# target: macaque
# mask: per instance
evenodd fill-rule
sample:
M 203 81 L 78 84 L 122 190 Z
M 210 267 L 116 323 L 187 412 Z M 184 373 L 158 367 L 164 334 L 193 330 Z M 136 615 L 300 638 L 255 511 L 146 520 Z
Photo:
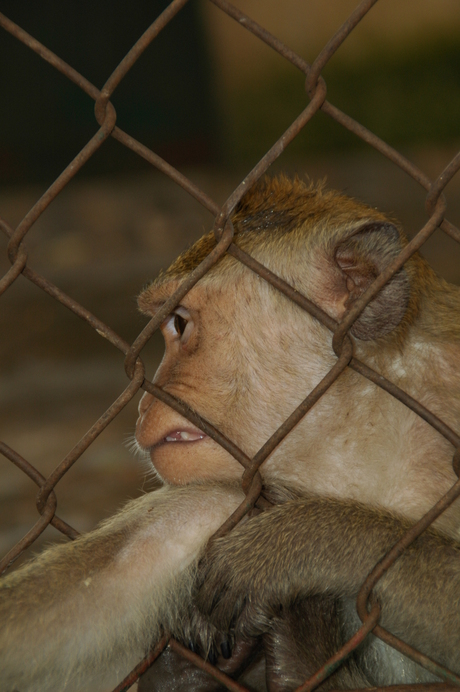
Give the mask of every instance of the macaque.
M 419 518 L 458 480 L 452 468 L 452 445 L 411 410 L 353 370 L 347 369 L 266 460 L 260 470 L 269 495 L 276 499 L 276 506 L 246 520 L 204 553 L 209 538 L 242 501 L 242 466 L 211 438 L 150 394 L 143 394 L 135 438 L 166 487 L 133 502 L 107 523 L 71 544 L 52 548 L 4 580 L 0 593 L 0 683 L 5 692 L 84 690 L 110 672 L 122 677 L 164 629 L 185 642 L 196 639 L 207 652 L 211 643 L 235 629 L 238 648 L 245 639 L 263 640 L 268 690 L 292 690 L 317 669 L 360 625 L 353 602 L 366 575 L 412 523 Z M 184 298 L 162 325 L 166 349 L 154 383 L 189 405 L 252 457 L 336 362 L 328 329 L 228 254 Z M 400 228 L 384 214 L 335 192 L 281 177 L 267 180 L 248 192 L 233 215 L 235 243 L 339 321 L 407 242 Z M 460 411 L 460 290 L 439 279 L 419 255 L 414 255 L 384 287 L 351 327 L 356 356 L 420 401 L 455 431 Z M 426 654 L 460 674 L 459 552 L 460 506 L 457 501 L 399 559 L 374 588 L 382 609 L 381 624 Z M 342 688 L 434 680 L 431 674 L 375 639 L 367 641 L 330 683 Z M 139 296 L 140 309 L 152 316 L 214 246 L 214 234 L 205 235 Z M 191 689 L 215 689 L 202 686 L 198 675 Z M 195 629 L 191 613 L 202 612 Z M 265 689 L 265 683 L 255 679 L 254 689 Z M 173 681 L 170 690 L 183 689 Z

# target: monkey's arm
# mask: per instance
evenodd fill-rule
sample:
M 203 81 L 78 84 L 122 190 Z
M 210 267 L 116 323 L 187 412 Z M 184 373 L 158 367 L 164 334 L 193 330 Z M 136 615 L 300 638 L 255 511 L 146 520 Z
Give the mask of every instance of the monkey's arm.
M 369 572 L 409 527 L 408 523 L 385 512 L 374 510 L 353 502 L 311 497 L 290 500 L 251 519 L 214 544 L 205 558 L 203 569 L 204 582 L 198 595 L 198 606 L 224 632 L 241 613 L 238 630 L 254 636 L 267 630 L 271 618 L 279 612 L 279 605 L 288 609 L 296 597 L 324 594 L 340 598 L 354 598 Z M 460 546 L 447 537 L 431 531 L 423 534 L 397 561 L 374 588 L 382 607 L 381 624 L 432 658 L 456 671 L 460 670 Z
M 119 513 L 96 529 L 73 542 L 50 548 L 30 563 L 0 581 L 0 689 L 4 692 L 43 692 L 88 690 L 91 683 L 107 681 L 107 672 L 115 685 L 136 664 L 159 634 L 161 626 L 174 628 L 190 602 L 190 594 L 195 575 L 195 563 L 208 539 L 240 503 L 244 495 L 233 486 L 198 485 L 181 488 L 163 488 L 131 502 Z

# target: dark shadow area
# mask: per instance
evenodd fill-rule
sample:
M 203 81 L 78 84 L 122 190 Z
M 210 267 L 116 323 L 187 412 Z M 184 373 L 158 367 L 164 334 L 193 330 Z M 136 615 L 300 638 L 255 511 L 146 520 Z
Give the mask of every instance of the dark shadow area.
M 211 86 L 209 54 L 197 3 L 188 3 L 148 48 L 117 89 L 113 99 L 120 127 L 174 164 L 209 161 L 216 158 L 218 125 L 214 95 Z M 94 116 L 94 103 L 86 94 L 33 52 L 2 30 L 0 45 L 0 64 L 10 68 L 0 70 L 0 89 L 9 106 L 0 110 L 0 182 L 54 179 L 98 129 Z M 100 89 L 114 69 L 137 40 L 169 3 L 165 0 L 139 0 L 132 4 L 124 0 L 105 0 L 62 3 L 57 0 L 45 0 L 39 3 L 21 3 L 5 0 L 0 8 L 4 14 L 73 67 Z M 111 139 L 85 166 L 85 175 L 147 168 L 147 163 Z

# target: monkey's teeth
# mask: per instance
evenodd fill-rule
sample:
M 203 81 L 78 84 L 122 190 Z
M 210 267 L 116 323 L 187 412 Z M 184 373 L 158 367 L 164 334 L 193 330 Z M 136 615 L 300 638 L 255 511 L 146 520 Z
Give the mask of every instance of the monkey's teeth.
M 182 431 L 178 431 L 165 437 L 166 442 L 194 441 L 203 439 L 206 436 L 202 433 L 197 433 Z

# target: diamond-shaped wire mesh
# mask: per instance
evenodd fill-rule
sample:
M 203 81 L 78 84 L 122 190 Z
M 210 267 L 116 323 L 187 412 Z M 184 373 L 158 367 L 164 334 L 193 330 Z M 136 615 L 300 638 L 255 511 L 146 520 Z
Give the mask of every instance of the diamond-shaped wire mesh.
M 260 494 L 261 484 L 258 469 L 270 453 L 338 378 L 345 368 L 351 368 L 392 395 L 420 416 L 452 444 L 458 461 L 460 438 L 442 421 L 394 384 L 378 374 L 355 357 L 348 332 L 357 316 L 382 287 L 425 242 L 438 227 L 456 241 L 460 242 L 460 232 L 445 216 L 444 189 L 460 168 L 460 151 L 448 162 L 434 181 L 403 155 L 327 100 L 327 88 L 321 73 L 332 57 L 377 1 L 363 0 L 324 47 L 311 65 L 263 27 L 225 0 L 210 0 L 214 5 L 304 74 L 308 103 L 282 135 L 235 188 L 221 207 L 192 181 L 117 125 L 117 116 L 111 101 L 112 95 L 143 53 L 186 4 L 188 0 L 174 0 L 147 29 L 112 73 L 101 90 L 5 16 L 0 15 L 0 24 L 5 31 L 37 54 L 94 100 L 98 130 L 41 197 L 33 205 L 15 229 L 11 228 L 5 220 L 0 222 L 1 228 L 7 239 L 7 252 L 11 267 L 0 280 L 0 295 L 5 294 L 22 276 L 83 320 L 124 356 L 127 381 L 125 389 L 69 452 L 47 479 L 26 459 L 5 443 L 0 442 L 0 452 L 39 487 L 36 504 L 40 516 L 33 528 L 10 550 L 0 563 L 3 571 L 51 525 L 71 539 L 79 534 L 56 514 L 56 493 L 62 478 L 136 394 L 141 389 L 149 392 L 201 428 L 228 451 L 246 468 L 244 489 L 253 504 Z M 320 110 L 390 161 L 426 191 L 427 222 L 396 259 L 383 271 L 345 319 L 339 324 L 232 242 L 231 214 L 247 190 L 264 175 L 269 168 Z M 330 331 L 338 361 L 320 384 L 310 392 L 300 406 L 251 459 L 187 406 L 147 380 L 140 354 L 161 323 L 187 293 L 225 253 L 229 253 L 323 323 Z M 214 231 L 218 242 L 209 255 L 183 282 L 174 294 L 130 344 L 76 299 L 33 268 L 33 256 L 29 257 L 25 241 L 37 221 L 75 176 L 109 139 L 113 138 L 149 163 L 188 193 L 215 217 Z M 409 545 L 460 493 L 460 483 L 456 483 L 451 490 L 401 541 L 373 573 L 360 592 L 365 595 L 396 558 L 401 547 Z M 244 688 L 174 640 L 168 642 L 172 649 L 209 673 L 229 690 L 240 690 Z M 168 643 L 165 636 L 125 681 L 116 688 L 118 692 L 128 689 L 157 657 Z M 376 625 L 373 633 L 426 666 L 428 659 Z M 357 638 L 338 653 L 334 660 L 342 660 L 375 625 L 374 613 L 370 613 Z M 312 689 L 325 679 L 333 659 L 299 689 Z M 444 680 L 451 679 L 447 671 Z

